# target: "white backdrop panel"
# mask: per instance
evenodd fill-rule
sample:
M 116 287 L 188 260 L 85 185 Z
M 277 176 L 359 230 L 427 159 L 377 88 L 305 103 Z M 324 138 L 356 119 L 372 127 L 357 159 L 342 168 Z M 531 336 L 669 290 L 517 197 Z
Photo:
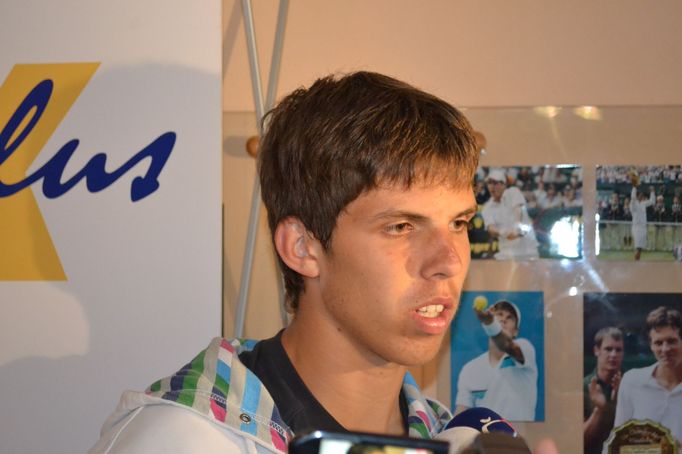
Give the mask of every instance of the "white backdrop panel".
M 64 171 L 64 180 L 75 174 L 98 152 L 107 154 L 107 172 L 115 170 L 164 132 L 173 131 L 178 138 L 159 177 L 160 189 L 139 201 L 131 202 L 130 187 L 134 177 L 144 175 L 149 166 L 149 157 L 104 190 L 91 194 L 83 181 L 58 198 L 46 198 L 39 180 L 31 188 L 67 277 L 67 281 L 0 280 L 0 452 L 83 452 L 96 441 L 102 423 L 115 406 L 122 389 L 143 389 L 154 380 L 173 372 L 208 343 L 211 337 L 220 335 L 221 305 L 221 19 L 219 0 L 192 2 L 188 0 L 102 1 L 2 0 L 0 10 L 0 81 L 5 81 L 15 64 L 100 62 L 99 67 L 31 165 L 28 174 L 36 171 L 72 138 L 81 141 Z M 15 212 L 4 209 L 0 197 L 0 223 Z

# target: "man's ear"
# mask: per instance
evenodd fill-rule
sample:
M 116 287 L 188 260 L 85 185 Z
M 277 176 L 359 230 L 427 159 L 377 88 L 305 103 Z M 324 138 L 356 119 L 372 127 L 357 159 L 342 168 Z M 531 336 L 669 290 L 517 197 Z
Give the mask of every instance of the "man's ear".
M 319 274 L 319 266 L 316 255 L 314 242 L 318 242 L 307 230 L 304 225 L 298 218 L 292 217 L 287 217 L 279 222 L 275 230 L 274 239 L 274 243 L 278 254 L 284 263 L 290 268 L 305 277 L 316 278 Z

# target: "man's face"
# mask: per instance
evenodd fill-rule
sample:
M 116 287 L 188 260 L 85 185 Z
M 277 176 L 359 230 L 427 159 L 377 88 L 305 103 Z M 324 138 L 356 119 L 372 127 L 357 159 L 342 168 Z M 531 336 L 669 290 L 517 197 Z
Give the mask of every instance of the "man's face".
M 594 353 L 597 359 L 597 368 L 615 372 L 620 370 L 624 354 L 624 345 L 622 340 L 616 340 L 607 335 L 602 341 L 600 346 L 594 346 Z
M 377 364 L 388 362 L 404 365 L 423 364 L 435 356 L 457 308 L 463 283 L 470 261 L 470 250 L 467 232 L 468 222 L 475 213 L 476 205 L 472 189 L 452 189 L 441 185 L 433 186 L 414 185 L 408 190 L 398 187 L 382 187 L 365 192 L 347 206 L 339 215 L 328 252 L 319 259 L 320 271 L 318 282 L 325 316 L 344 337 L 361 353 Z
M 670 326 L 651 329 L 649 333 L 650 343 L 650 347 L 659 364 L 660 365 L 676 369 L 682 366 L 682 340 L 677 329 Z
M 487 182 L 488 190 L 495 201 L 499 201 L 501 198 L 504 191 L 506 187 L 504 182 L 491 179 L 488 179 Z
M 614 193 L 611 196 L 611 203 L 612 205 L 616 205 L 619 204 L 619 198 L 618 194 Z
M 518 335 L 517 322 L 516 318 L 511 312 L 506 309 L 500 308 L 499 309 L 493 308 L 492 312 L 495 318 L 501 326 L 504 333 L 509 337 L 514 338 Z

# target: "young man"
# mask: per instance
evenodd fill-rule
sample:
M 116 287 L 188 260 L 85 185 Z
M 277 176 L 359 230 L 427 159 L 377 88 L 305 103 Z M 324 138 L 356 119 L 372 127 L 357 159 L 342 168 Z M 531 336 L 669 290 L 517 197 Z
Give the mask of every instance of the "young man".
M 534 348 L 528 340 L 517 337 L 522 315 L 517 306 L 509 301 L 503 300 L 497 302 L 488 310 L 481 310 L 474 306 L 474 310 L 488 336 L 488 351 L 475 358 L 464 365 L 458 378 L 456 402 L 456 414 L 467 408 L 480 406 L 492 409 L 509 421 L 534 421 L 537 397 L 537 383 L 538 373 Z
M 507 187 L 507 176 L 502 170 L 494 169 L 489 172 L 486 180 L 491 197 L 484 205 L 481 212 L 486 230 L 494 238 L 498 238 L 499 252 L 495 254 L 495 258 L 499 260 L 515 259 L 519 260 L 538 259 L 538 245 L 532 223 L 527 212 L 525 197 L 518 187 L 514 186 Z
M 615 426 L 619 426 L 631 419 L 643 420 L 648 419 L 659 423 L 671 431 L 680 447 L 682 442 L 682 314 L 677 310 L 662 306 L 647 314 L 646 329 L 651 350 L 657 361 L 650 366 L 628 370 L 623 376 L 618 392 L 615 420 Z
M 649 187 L 650 191 L 648 198 L 643 192 L 638 192 L 638 187 L 640 183 L 639 176 L 633 172 L 630 175 L 632 186 L 629 208 L 632 216 L 632 227 L 631 227 L 635 250 L 634 259 L 639 262 L 642 250 L 647 247 L 647 208 L 655 203 L 655 194 L 653 186 Z
M 268 129 L 260 144 L 259 169 L 264 203 L 294 317 L 291 325 L 274 337 L 260 342 L 218 339 L 176 374 L 155 383 L 144 393 L 127 392 L 102 430 L 102 438 L 91 452 L 284 452 L 292 435 L 313 429 L 350 430 L 432 438 L 452 416 L 446 408 L 422 396 L 406 368 L 424 363 L 435 357 L 456 310 L 470 259 L 466 225 L 477 209 L 471 185 L 479 157 L 470 125 L 456 109 L 441 100 L 394 79 L 374 73 L 359 72 L 339 79 L 325 78 L 286 97 L 267 117 Z
M 624 346 L 622 332 L 616 327 L 604 327 L 595 334 L 593 351 L 597 361 L 595 369 L 583 379 L 584 405 L 584 454 L 601 454 L 603 443 L 607 438 L 614 424 L 616 400 L 621 377 L 621 369 L 624 353 Z

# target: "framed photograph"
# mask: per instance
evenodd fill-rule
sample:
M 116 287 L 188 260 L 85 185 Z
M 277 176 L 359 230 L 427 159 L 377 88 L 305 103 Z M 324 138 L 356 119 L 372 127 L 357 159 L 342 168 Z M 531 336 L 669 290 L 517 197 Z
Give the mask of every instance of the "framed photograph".
M 479 211 L 470 224 L 469 233 L 472 259 L 519 260 L 532 260 L 540 258 L 561 259 L 578 259 L 583 257 L 582 188 L 582 167 L 574 165 L 547 166 L 479 167 L 475 182 L 475 193 Z
M 595 249 L 597 257 L 604 260 L 631 261 L 682 261 L 682 165 L 636 166 L 607 166 L 599 165 L 596 170 L 597 180 L 596 215 L 597 231 Z
M 682 385 L 679 375 L 682 365 L 682 293 L 585 293 L 584 298 L 584 329 L 583 394 L 584 444 L 586 453 L 600 453 L 614 431 L 618 432 L 627 428 L 628 423 L 640 433 L 645 429 L 654 432 L 667 431 L 678 440 L 682 440 Z M 648 429 L 643 428 L 640 424 L 648 420 L 656 423 Z M 677 384 L 671 384 L 669 378 L 677 374 Z
M 543 421 L 545 416 L 544 405 L 544 305 L 542 292 L 477 292 L 467 291 L 462 294 L 460 307 L 452 325 L 451 334 L 451 375 L 452 407 L 458 410 L 471 407 L 487 407 L 510 421 Z M 514 347 L 513 354 L 502 352 L 495 340 L 495 327 L 487 325 L 487 332 L 476 311 L 492 314 L 500 326 L 501 332 L 511 338 Z

